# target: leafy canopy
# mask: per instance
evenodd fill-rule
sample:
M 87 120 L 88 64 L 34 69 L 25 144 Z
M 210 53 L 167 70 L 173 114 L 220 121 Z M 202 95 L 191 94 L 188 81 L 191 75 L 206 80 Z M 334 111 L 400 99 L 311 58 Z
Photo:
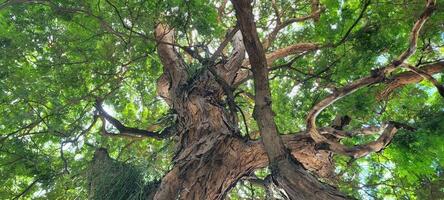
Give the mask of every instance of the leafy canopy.
M 98 98 L 104 99 L 105 109 L 128 126 L 158 130 L 162 128 L 162 119 L 170 119 L 173 114 L 165 103 L 156 96 L 156 81 L 163 70 L 155 50 L 156 44 L 153 35 L 154 26 L 161 21 L 177 29 L 178 44 L 185 46 L 207 46 L 208 54 L 203 47 L 200 54 L 208 57 L 223 39 L 227 29 L 235 26 L 234 10 L 229 3 L 220 18 L 217 12 L 223 1 L 183 0 L 156 1 L 144 0 L 113 1 L 90 0 L 86 1 L 54 0 L 23 3 L 8 0 L 0 4 L 0 180 L 0 199 L 19 197 L 31 199 L 83 199 L 88 197 L 88 168 L 96 148 L 105 147 L 116 161 L 142 169 L 137 180 L 144 183 L 158 179 L 169 169 L 173 152 L 171 142 L 151 139 L 141 140 L 106 136 L 101 133 L 101 122 L 95 118 L 94 102 Z M 336 157 L 338 177 L 337 182 L 343 190 L 358 198 L 393 199 L 421 199 L 434 197 L 443 199 L 444 175 L 444 102 L 430 82 L 425 81 L 395 90 L 387 99 L 379 100 L 375 97 L 383 88 L 379 86 L 369 86 L 339 101 L 322 113 L 317 122 L 327 126 L 338 113 L 352 117 L 351 129 L 372 125 L 391 120 L 407 123 L 417 128 L 416 132 L 402 131 L 397 134 L 391 145 L 382 152 L 353 161 L 341 156 Z M 424 2 L 419 0 L 401 1 L 372 1 L 350 33 L 345 42 L 335 48 L 327 48 L 302 55 L 288 68 L 273 70 L 270 75 L 274 109 L 280 133 L 287 134 L 304 130 L 306 114 L 317 101 L 329 93 L 329 88 L 340 87 L 351 81 L 369 74 L 370 70 L 386 64 L 405 50 L 412 25 L 422 11 Z M 340 41 L 362 12 L 365 1 L 321 0 L 323 8 L 319 22 L 309 20 L 292 24 L 284 29 L 270 48 L 275 49 L 299 42 L 334 43 Z M 409 59 L 409 63 L 424 63 L 444 59 L 444 35 L 442 22 L 444 18 L 444 1 L 438 0 L 436 11 L 421 31 L 417 52 Z M 257 1 L 254 8 L 261 39 L 268 34 L 276 16 L 270 1 Z M 309 1 L 275 1 L 278 8 L 289 17 L 310 15 Z M 233 199 L 243 199 L 252 196 L 264 198 L 265 192 L 260 188 L 243 181 L 228 196 Z M 258 129 L 252 117 L 253 100 L 239 94 L 235 101 L 243 110 L 250 133 Z M 363 136 L 347 140 L 348 145 L 372 141 L 372 136 Z M 195 72 L 199 64 L 190 59 L 185 59 L 191 73 Z M 250 80 L 238 89 L 252 94 L 253 88 Z M 293 56 L 275 61 L 272 66 L 285 65 Z M 441 72 L 435 76 L 442 84 L 444 76 Z M 181 54 L 185 55 L 183 48 L 178 48 Z

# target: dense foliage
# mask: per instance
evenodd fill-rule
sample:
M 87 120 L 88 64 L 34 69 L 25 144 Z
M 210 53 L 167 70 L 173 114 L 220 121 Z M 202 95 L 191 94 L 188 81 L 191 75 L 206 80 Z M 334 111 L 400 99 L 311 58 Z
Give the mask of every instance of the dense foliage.
M 68 0 L 22 1 L 7 0 L 0 4 L 0 178 L 0 199 L 22 198 L 27 199 L 87 199 L 90 192 L 88 176 L 95 149 L 106 148 L 118 169 L 122 165 L 134 171 L 126 171 L 128 179 L 142 188 L 147 184 L 159 179 L 171 168 L 174 140 L 141 139 L 102 133 L 102 121 L 96 116 L 95 101 L 103 98 L 105 110 L 126 125 L 151 130 L 161 130 L 174 121 L 174 114 L 156 94 L 156 81 L 163 69 L 156 51 L 156 41 L 153 33 L 155 25 L 161 22 L 176 28 L 179 52 L 186 56 L 186 47 L 190 46 L 207 60 L 222 41 L 227 30 L 235 26 L 234 12 L 230 3 L 220 12 L 223 1 L 187 0 L 168 0 L 162 1 L 140 0 L 115 1 L 111 0 L 72 1 Z M 290 134 L 304 130 L 306 114 L 316 102 L 334 90 L 358 78 L 368 75 L 372 69 L 385 65 L 407 48 L 412 25 L 423 10 L 424 0 L 371 0 L 321 0 L 322 10 L 319 20 L 310 20 L 294 23 L 283 29 L 269 49 L 273 50 L 298 42 L 310 42 L 339 45 L 275 60 L 270 73 L 273 107 L 280 134 Z M 378 98 L 384 86 L 370 85 L 339 101 L 322 113 L 317 120 L 320 125 L 328 126 L 338 113 L 350 116 L 352 120 L 347 131 L 392 120 L 416 127 L 416 131 L 400 130 L 386 150 L 355 160 L 344 156 L 335 156 L 337 177 L 327 182 L 340 185 L 341 190 L 360 199 L 444 199 L 444 101 L 430 82 L 423 81 L 396 89 L 390 95 Z M 439 0 L 434 13 L 426 23 L 420 33 L 417 52 L 407 61 L 413 65 L 420 65 L 444 59 L 444 1 Z M 310 15 L 309 1 L 290 1 L 286 0 L 266 1 L 255 0 L 254 5 L 259 34 L 263 39 L 272 29 L 276 15 L 273 6 L 285 13 L 282 18 Z M 254 101 L 247 95 L 254 92 L 250 79 L 235 91 L 236 102 L 243 111 L 239 125 L 244 134 L 257 139 L 257 126 L 252 116 Z M 265 198 L 264 189 L 242 179 L 226 198 L 234 199 Z M 372 141 L 376 136 L 355 136 L 342 142 L 350 145 Z M 201 64 L 184 55 L 190 74 L 200 73 Z M 440 83 L 444 83 L 444 73 L 433 75 Z M 256 173 L 262 178 L 268 173 L 265 169 Z M 116 133 L 115 127 L 106 126 L 107 132 Z

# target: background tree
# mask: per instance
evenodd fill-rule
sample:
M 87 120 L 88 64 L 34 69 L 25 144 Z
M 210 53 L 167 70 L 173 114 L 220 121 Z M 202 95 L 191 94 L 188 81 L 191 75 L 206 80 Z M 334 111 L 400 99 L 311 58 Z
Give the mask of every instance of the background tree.
M 210 0 L 168 1 L 132 0 L 123 1 L 7 0 L 0 4 L 0 134 L 0 171 L 1 183 L 0 198 L 5 199 L 226 199 L 428 199 L 443 199 L 444 139 L 444 96 L 443 75 L 444 63 L 443 0 L 381 1 L 359 0 L 289 1 Z

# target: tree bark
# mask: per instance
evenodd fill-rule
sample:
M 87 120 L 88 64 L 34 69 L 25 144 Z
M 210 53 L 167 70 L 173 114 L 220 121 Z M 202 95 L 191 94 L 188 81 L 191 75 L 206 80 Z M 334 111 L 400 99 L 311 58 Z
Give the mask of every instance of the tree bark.
M 163 25 L 159 25 L 156 29 L 156 36 L 161 43 L 158 47 L 158 51 L 164 66 L 164 73 L 158 81 L 158 90 L 160 94 L 176 112 L 178 116 L 176 139 L 177 145 L 172 169 L 165 175 L 153 199 L 223 199 L 230 189 L 243 177 L 249 175 L 257 169 L 265 167 L 269 164 L 263 143 L 259 141 L 250 141 L 240 135 L 236 120 L 227 107 L 223 97 L 227 94 L 212 72 L 204 70 L 192 78 L 188 78 L 181 59 L 172 45 L 166 43 L 173 43 L 174 31 Z M 332 174 L 332 166 L 331 153 L 316 149 L 313 140 L 306 134 L 284 137 L 283 142 L 294 150 L 291 155 L 295 156 L 299 161 L 299 175 L 308 176 L 313 181 L 317 181 L 306 169 L 320 177 L 329 178 Z M 240 67 L 244 56 L 244 50 L 239 33 L 233 39 L 234 53 L 227 63 L 212 66 L 222 79 L 228 83 L 234 79 L 235 73 Z M 296 178 L 303 186 L 307 179 Z M 308 188 L 297 188 L 309 193 L 314 193 Z

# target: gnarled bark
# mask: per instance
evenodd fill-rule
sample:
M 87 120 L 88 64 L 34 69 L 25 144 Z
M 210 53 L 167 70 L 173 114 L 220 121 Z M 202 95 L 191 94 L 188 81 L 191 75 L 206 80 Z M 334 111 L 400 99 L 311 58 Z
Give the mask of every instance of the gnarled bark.
M 168 87 L 163 89 L 167 99 L 178 115 L 177 129 L 177 148 L 173 168 L 164 177 L 153 199 L 223 199 L 227 193 L 236 183 L 241 178 L 250 174 L 255 170 L 267 166 L 268 161 L 265 149 L 261 142 L 252 142 L 239 136 L 236 118 L 231 117 L 232 113 L 225 106 L 224 99 L 225 91 L 212 72 L 206 69 L 192 80 L 186 80 L 187 75 L 181 70 L 182 64 L 174 49 L 168 42 L 172 41 L 173 32 L 169 32 L 159 39 L 168 39 L 164 44 L 158 46 L 158 52 L 164 65 L 167 65 L 161 78 L 168 81 Z M 331 154 L 326 151 L 320 151 L 316 149 L 312 140 L 306 135 L 289 138 L 285 137 L 285 142 L 295 150 L 291 153 L 302 162 L 298 166 L 300 170 L 298 175 L 309 177 L 310 182 L 303 179 L 299 180 L 299 184 L 316 182 L 325 190 L 330 188 L 318 183 L 316 179 L 306 171 L 305 167 L 322 178 L 331 176 L 332 170 Z M 219 64 L 210 67 L 224 68 L 218 69 L 218 73 L 222 73 L 226 70 L 226 74 L 220 74 L 226 81 L 235 76 L 233 72 L 239 69 L 242 61 L 244 52 L 239 33 L 233 37 L 234 50 L 233 55 L 225 65 Z M 313 193 L 306 188 L 305 193 Z M 157 32 L 165 30 L 158 27 Z M 175 62 L 168 60 L 173 58 Z M 176 80 L 175 76 L 180 76 Z

